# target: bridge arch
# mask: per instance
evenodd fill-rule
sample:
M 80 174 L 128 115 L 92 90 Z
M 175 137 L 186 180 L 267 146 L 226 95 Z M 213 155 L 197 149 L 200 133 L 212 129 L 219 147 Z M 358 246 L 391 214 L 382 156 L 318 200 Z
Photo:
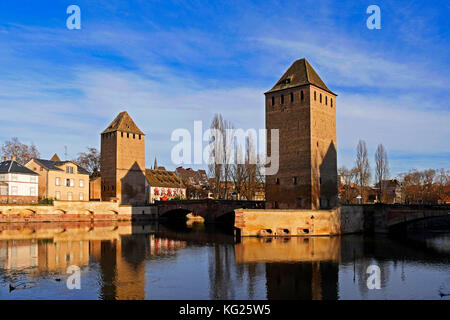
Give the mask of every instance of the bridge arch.
M 160 214 L 160 217 L 172 220 L 178 219 L 177 220 L 185 219 L 188 214 L 192 212 L 192 211 L 186 208 L 174 208 L 176 209 L 171 209 L 164 212 Z

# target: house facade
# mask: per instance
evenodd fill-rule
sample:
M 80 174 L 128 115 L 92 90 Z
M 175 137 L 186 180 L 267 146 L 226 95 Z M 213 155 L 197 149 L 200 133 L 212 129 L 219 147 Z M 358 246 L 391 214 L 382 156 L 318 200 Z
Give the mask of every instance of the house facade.
M 160 169 L 146 169 L 146 178 L 147 182 L 146 187 L 148 198 L 148 203 L 153 203 L 156 201 L 163 201 L 175 199 L 186 199 L 186 189 L 182 182 L 180 177 L 174 172 Z
M 39 175 L 15 161 L 14 157 L 10 160 L 4 157 L 4 161 L 0 163 L 0 203 L 15 203 L 19 204 L 28 203 L 38 203 L 38 187 Z
M 205 170 L 200 169 L 196 171 L 191 168 L 185 168 L 181 166 L 176 168 L 176 173 L 181 179 L 186 188 L 187 195 L 187 199 L 204 199 L 209 198 L 210 194 L 210 183 Z
M 74 162 L 70 161 L 61 161 L 56 154 L 49 160 L 39 159 L 31 159 L 25 166 L 29 169 L 39 174 L 39 183 L 38 194 L 41 199 L 49 199 L 69 201 L 89 201 L 89 172 L 88 172 Z

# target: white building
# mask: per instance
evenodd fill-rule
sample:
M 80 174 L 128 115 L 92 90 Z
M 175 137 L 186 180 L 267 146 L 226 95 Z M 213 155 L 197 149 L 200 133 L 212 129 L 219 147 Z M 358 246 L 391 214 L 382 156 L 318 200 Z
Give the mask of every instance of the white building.
M 168 171 L 164 169 L 150 170 L 152 169 L 146 169 L 146 193 L 148 198 L 148 202 L 153 203 L 156 201 L 163 201 L 177 199 L 186 199 L 186 189 L 183 184 L 180 177 L 176 173 L 172 171 Z
M 12 159 L 4 158 L 4 161 L 0 163 L 0 203 L 38 203 L 38 183 L 39 175 L 31 170 L 15 161 L 14 156 Z

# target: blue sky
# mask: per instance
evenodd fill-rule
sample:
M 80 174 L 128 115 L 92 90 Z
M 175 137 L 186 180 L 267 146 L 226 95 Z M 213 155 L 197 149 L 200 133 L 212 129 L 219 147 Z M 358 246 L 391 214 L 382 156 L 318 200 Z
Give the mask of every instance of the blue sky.
M 264 92 L 269 90 L 294 60 L 306 57 L 332 91 L 337 92 L 338 165 L 352 166 L 358 139 L 367 141 L 371 162 L 378 143 L 383 143 L 388 151 L 392 175 L 413 168 L 450 168 L 450 67 L 449 20 L 450 4 L 446 1 L 222 1 L 157 1 L 151 0 L 117 1 L 54 0 L 50 1 L 1 0 L 0 8 L 0 142 L 15 136 L 24 142 L 35 142 L 44 158 L 56 152 L 63 156 L 65 144 L 71 159 L 88 146 L 99 147 L 100 133 L 120 111 L 127 110 L 147 136 L 146 166 L 152 165 L 155 155 L 161 165 L 174 169 L 170 156 L 174 142 L 170 141 L 172 130 L 179 128 L 193 129 L 193 120 L 202 120 L 207 127 L 215 113 L 221 113 L 238 128 L 264 128 Z M 71 3 L 81 7 L 81 30 L 67 30 L 66 25 L 66 9 Z M 366 26 L 366 7 L 376 3 L 381 9 L 381 30 L 369 30 Z

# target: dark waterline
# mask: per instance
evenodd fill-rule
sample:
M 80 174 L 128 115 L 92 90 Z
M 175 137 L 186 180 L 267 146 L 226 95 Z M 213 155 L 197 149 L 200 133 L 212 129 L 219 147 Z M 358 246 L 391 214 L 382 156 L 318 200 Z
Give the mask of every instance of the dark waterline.
M 380 235 L 369 236 L 353 235 L 338 237 L 282 238 L 265 239 L 249 238 L 236 243 L 230 231 L 217 228 L 206 228 L 201 225 L 185 226 L 175 228 L 157 224 L 137 225 L 127 223 L 67 224 L 48 223 L 44 224 L 0 225 L 0 299 L 299 299 L 303 300 L 324 299 L 450 299 L 450 233 L 427 234 L 396 238 Z M 66 272 L 69 265 L 75 265 L 81 267 L 81 290 L 68 290 L 66 283 L 69 276 Z M 367 289 L 368 274 L 366 269 L 371 265 L 377 265 L 381 272 L 381 289 Z

